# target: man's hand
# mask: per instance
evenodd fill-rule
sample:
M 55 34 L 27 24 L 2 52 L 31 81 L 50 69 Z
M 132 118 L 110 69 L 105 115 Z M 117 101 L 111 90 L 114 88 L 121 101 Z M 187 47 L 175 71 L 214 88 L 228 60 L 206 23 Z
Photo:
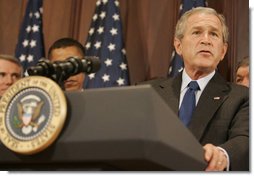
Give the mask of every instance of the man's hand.
M 205 152 L 204 156 L 206 161 L 208 162 L 208 165 L 205 171 L 223 171 L 227 166 L 227 160 L 226 156 L 222 150 L 221 150 L 217 147 L 211 144 L 206 144 L 206 145 L 202 147 L 204 148 Z

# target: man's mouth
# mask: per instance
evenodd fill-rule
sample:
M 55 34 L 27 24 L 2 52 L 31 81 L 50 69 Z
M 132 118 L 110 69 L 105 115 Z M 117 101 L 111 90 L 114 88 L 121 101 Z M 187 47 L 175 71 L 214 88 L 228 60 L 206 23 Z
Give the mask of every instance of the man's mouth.
M 212 55 L 212 52 L 208 50 L 201 50 L 197 53 L 205 54 L 209 54 Z
M 65 84 L 71 84 L 77 82 L 73 80 L 67 80 L 66 79 Z

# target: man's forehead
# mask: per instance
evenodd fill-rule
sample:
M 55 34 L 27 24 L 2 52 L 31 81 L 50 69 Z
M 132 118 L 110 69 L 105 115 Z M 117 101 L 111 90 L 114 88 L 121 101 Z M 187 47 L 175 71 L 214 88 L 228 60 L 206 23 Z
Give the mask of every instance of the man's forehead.
M 196 13 L 192 14 L 188 19 L 187 22 L 191 25 L 204 24 L 208 24 L 208 23 L 212 25 L 216 25 L 221 27 L 222 26 L 221 23 L 220 19 L 215 15 L 214 14 L 200 13 Z
M 12 61 L 3 59 L 0 59 L 0 66 L 4 66 L 15 65 L 18 67 L 20 66 L 16 63 Z
M 21 74 L 22 70 L 23 69 L 16 64 L 11 62 L 5 63 L 4 63 L 0 61 L 0 73 L 8 73 L 12 74 L 13 73 L 17 74 Z
M 69 57 L 76 57 L 81 58 L 82 56 L 82 55 L 79 50 L 78 48 L 74 47 L 67 47 L 63 48 L 59 48 L 52 50 L 51 59 L 52 60 L 64 60 Z

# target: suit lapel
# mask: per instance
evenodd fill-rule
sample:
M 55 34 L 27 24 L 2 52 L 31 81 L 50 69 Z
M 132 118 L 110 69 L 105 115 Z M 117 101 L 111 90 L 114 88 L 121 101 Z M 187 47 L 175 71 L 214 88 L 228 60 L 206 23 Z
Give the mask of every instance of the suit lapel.
M 160 88 L 162 95 L 166 102 L 171 108 L 176 115 L 178 116 L 178 108 L 179 102 L 180 90 L 182 77 L 180 76 L 183 74 L 179 74 L 175 79 L 168 79 L 160 84 Z
M 207 85 L 200 98 L 196 108 L 193 115 L 192 119 L 189 125 L 189 128 L 197 139 L 200 140 L 209 122 L 213 117 L 215 113 L 222 104 L 227 98 L 228 96 L 229 88 L 226 82 L 217 72 L 215 75 L 210 81 Z

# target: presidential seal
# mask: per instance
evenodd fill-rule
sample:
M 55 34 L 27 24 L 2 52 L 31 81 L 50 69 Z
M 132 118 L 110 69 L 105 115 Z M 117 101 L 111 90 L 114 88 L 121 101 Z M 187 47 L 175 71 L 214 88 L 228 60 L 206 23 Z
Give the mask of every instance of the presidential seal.
M 48 78 L 39 76 L 30 76 L 21 79 L 14 84 L 5 92 L 0 101 L 0 137 L 1 141 L 6 147 L 15 152 L 28 155 L 37 153 L 45 149 L 55 141 L 62 129 L 67 115 L 67 103 L 63 92 L 59 86 L 55 82 Z

